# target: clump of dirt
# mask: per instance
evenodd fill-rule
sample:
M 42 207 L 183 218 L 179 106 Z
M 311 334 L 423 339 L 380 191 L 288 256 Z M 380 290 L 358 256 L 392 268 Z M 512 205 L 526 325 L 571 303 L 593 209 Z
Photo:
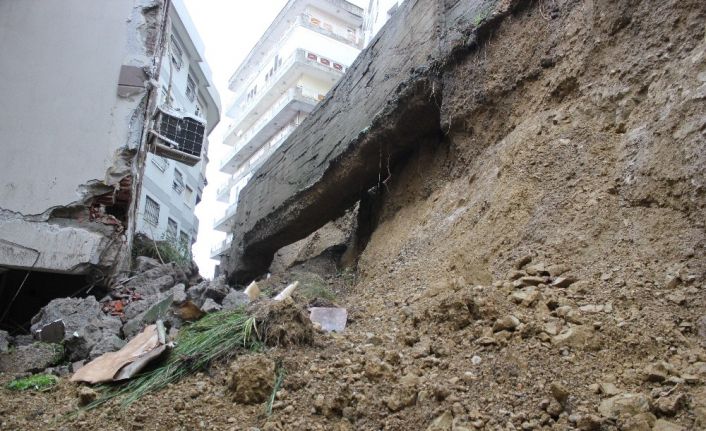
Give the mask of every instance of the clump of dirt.
M 315 330 L 306 310 L 291 299 L 291 297 L 281 301 L 263 300 L 254 304 L 249 310 L 255 318 L 260 339 L 267 345 L 285 347 L 313 343 Z
M 266 355 L 262 354 L 248 355 L 239 357 L 233 364 L 231 368 L 232 373 L 229 384 L 229 388 L 233 393 L 233 400 L 238 403 L 247 404 L 257 404 L 265 402 L 270 396 L 274 388 L 275 378 L 275 362 Z

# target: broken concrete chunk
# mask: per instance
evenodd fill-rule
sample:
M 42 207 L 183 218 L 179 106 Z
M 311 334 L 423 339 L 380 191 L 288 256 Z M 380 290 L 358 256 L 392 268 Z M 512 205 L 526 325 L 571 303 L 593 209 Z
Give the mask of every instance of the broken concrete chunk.
M 327 332 L 342 332 L 345 328 L 347 321 L 347 311 L 345 308 L 325 307 L 314 307 L 309 308 L 310 314 L 310 320 L 315 324 L 320 325 L 323 330 Z
M 158 260 L 145 256 L 138 256 L 135 258 L 134 273 L 143 273 L 160 266 L 162 264 Z
M 117 352 L 106 353 L 77 370 L 71 378 L 71 381 L 79 381 L 93 384 L 98 383 L 128 379 L 144 368 L 149 362 L 163 353 L 167 346 L 160 341 L 157 325 L 149 325 L 144 331 L 134 338 L 130 342 Z
M 230 291 L 230 287 L 226 283 L 224 277 L 219 277 L 213 280 L 206 280 L 192 287 L 187 290 L 187 296 L 189 300 L 199 307 L 203 306 L 204 302 L 209 298 L 220 304 Z
M 211 313 L 219 311 L 222 309 L 221 305 L 217 303 L 211 298 L 207 298 L 201 307 L 201 311 L 205 313 Z
M 65 333 L 63 338 L 70 360 L 74 361 L 87 358 L 95 346 L 102 340 L 111 336 L 120 336 L 122 323 L 119 318 L 107 315 L 101 311 L 101 306 L 92 295 L 86 298 L 61 298 L 55 299 L 41 309 L 39 313 L 33 317 L 31 329 L 32 333 L 36 333 L 57 320 L 62 320 L 65 328 Z
M 249 296 L 244 292 L 239 291 L 232 289 L 226 296 L 223 300 L 222 305 L 223 310 L 231 310 L 246 306 L 251 300 Z
M 47 324 L 42 327 L 34 332 L 35 338 L 42 342 L 51 343 L 59 343 L 64 340 L 65 332 L 65 326 L 62 320 L 60 319 L 53 322 Z
M 12 373 L 35 372 L 43 370 L 59 362 L 63 357 L 64 349 L 58 344 L 52 344 L 37 342 L 32 344 L 17 347 L 11 351 L 0 353 L 0 372 Z
M 250 300 L 254 300 L 258 298 L 260 296 L 261 292 L 261 291 L 256 281 L 252 281 L 247 287 L 244 291 L 245 294 L 247 294 Z
M 291 297 L 291 296 L 293 292 L 299 285 L 299 281 L 295 281 L 295 282 L 289 285 L 281 292 L 276 296 L 273 299 L 276 301 L 281 301 L 287 298 Z

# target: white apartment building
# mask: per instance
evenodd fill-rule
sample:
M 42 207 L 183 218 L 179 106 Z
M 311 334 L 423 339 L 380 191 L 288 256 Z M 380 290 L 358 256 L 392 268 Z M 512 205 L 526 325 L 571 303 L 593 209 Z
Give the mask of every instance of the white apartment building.
M 364 41 L 366 47 L 372 39 L 387 21 L 392 17 L 404 0 L 371 0 L 365 13 L 365 18 L 363 27 Z
M 222 161 L 220 171 L 232 175 L 218 190 L 218 200 L 228 204 L 225 214 L 214 222 L 214 229 L 230 235 L 212 249 L 211 257 L 215 259 L 228 250 L 239 192 L 258 168 L 293 131 L 343 75 L 363 47 L 363 9 L 345 0 L 289 0 L 229 80 L 229 88 L 235 95 L 234 101 L 226 113 L 233 121 L 224 138 L 224 144 L 233 148 Z
M 195 206 L 199 203 L 206 183 L 205 172 L 207 162 L 208 139 L 204 139 L 199 160 L 192 166 L 151 153 L 147 154 L 143 182 L 139 200 L 136 230 L 156 240 L 168 239 L 187 249 L 196 241 L 199 223 L 194 213 Z M 160 91 L 158 106 L 179 115 L 196 117 L 206 122 L 206 134 L 210 133 L 220 120 L 220 100 L 212 82 L 211 72 L 204 59 L 204 45 L 181 0 L 172 0 L 169 15 L 169 44 L 162 61 L 159 81 Z

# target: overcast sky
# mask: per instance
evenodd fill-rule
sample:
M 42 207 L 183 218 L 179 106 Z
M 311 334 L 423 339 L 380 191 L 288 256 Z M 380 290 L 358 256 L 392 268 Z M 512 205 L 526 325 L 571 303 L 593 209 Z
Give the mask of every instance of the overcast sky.
M 226 204 L 215 201 L 216 189 L 229 177 L 218 170 L 223 157 L 231 147 L 222 146 L 223 134 L 231 122 L 224 114 L 232 99 L 233 94 L 227 89 L 227 82 L 229 78 L 284 5 L 287 0 L 263 0 L 259 1 L 241 0 L 183 0 L 186 7 L 205 45 L 205 57 L 213 73 L 213 80 L 222 102 L 222 112 L 221 121 L 209 138 L 209 164 L 207 168 L 208 185 L 205 190 L 202 201 L 196 208 L 196 214 L 200 222 L 198 239 L 193 248 L 194 256 L 203 276 L 211 278 L 216 262 L 210 259 L 210 248 L 225 238 L 226 234 L 212 230 L 214 219 L 222 216 Z M 366 8 L 369 0 L 348 0 L 361 7 Z

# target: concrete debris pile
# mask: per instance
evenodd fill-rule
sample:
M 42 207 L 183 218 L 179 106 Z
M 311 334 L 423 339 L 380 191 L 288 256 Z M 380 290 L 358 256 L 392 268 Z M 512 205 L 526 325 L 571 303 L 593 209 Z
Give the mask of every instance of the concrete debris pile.
M 224 309 L 233 309 L 250 303 L 248 295 L 230 288 L 221 277 L 211 281 L 201 279 L 194 264 L 186 269 L 173 263 L 164 264 L 147 257 L 137 257 L 135 274 L 117 281 L 100 301 L 93 296 L 82 298 L 56 298 L 45 306 L 31 320 L 31 336 L 10 337 L 6 332 L 0 332 L 0 372 L 32 372 L 44 369 L 58 363 L 64 358 L 73 364 L 69 368 L 66 364 L 51 370 L 58 374 L 64 374 L 79 369 L 85 361 L 95 359 L 106 353 L 118 351 L 145 328 L 162 319 L 173 337 L 184 322 L 196 320 L 208 313 Z

